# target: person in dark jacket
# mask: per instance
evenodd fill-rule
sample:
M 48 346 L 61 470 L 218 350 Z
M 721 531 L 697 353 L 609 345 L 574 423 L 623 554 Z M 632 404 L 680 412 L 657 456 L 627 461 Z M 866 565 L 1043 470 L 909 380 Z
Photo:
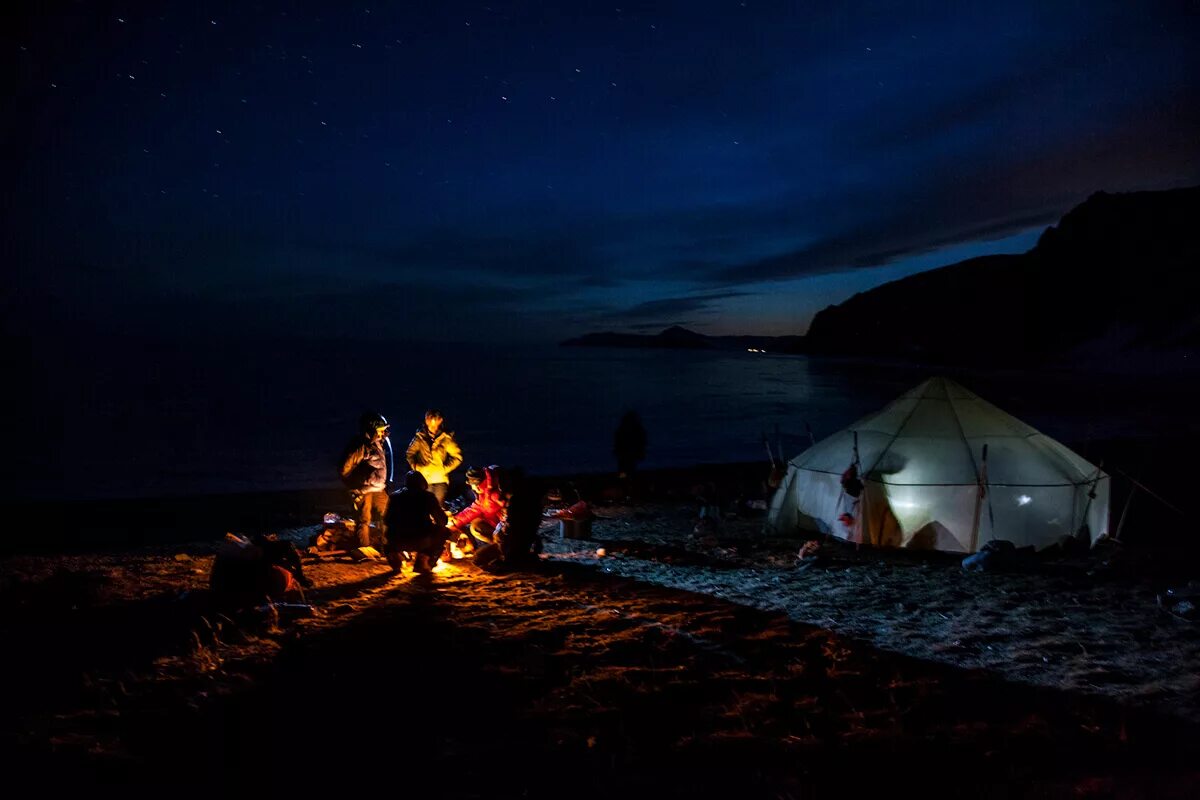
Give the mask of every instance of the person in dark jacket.
M 505 504 L 500 524 L 496 529 L 494 543 L 479 550 L 475 557 L 475 564 L 486 569 L 501 567 L 515 568 L 534 563 L 541 548 L 539 533 L 544 506 L 545 489 L 537 479 L 526 476 L 520 468 L 501 471 L 500 483 Z
M 360 420 L 360 435 L 350 442 L 343 454 L 340 471 L 342 481 L 350 492 L 358 524 L 356 530 L 359 546 L 371 546 L 371 524 L 382 525 L 388 503 L 388 486 L 392 479 L 393 461 L 391 445 L 388 435 L 391 426 L 382 415 L 377 413 L 366 413 Z
M 429 484 L 430 490 L 436 497 L 440 506 L 444 509 L 449 486 L 449 474 L 462 463 L 462 453 L 452 433 L 443 428 L 444 418 L 441 412 L 436 409 L 429 409 L 425 415 L 425 424 L 417 430 L 407 449 L 407 460 L 411 469 L 421 473 Z
M 419 573 L 431 572 L 437 563 L 450 532 L 445 527 L 447 516 L 432 493 L 428 489 L 428 484 L 420 473 L 411 471 L 406 474 L 404 488 L 392 497 L 386 513 L 386 538 L 385 553 L 394 573 L 401 571 L 404 552 L 415 553 L 413 571 Z
M 634 472 L 638 464 L 646 457 L 647 434 L 636 411 L 630 410 L 622 417 L 614 434 L 614 445 L 613 452 L 616 457 L 619 477 L 624 480 Z

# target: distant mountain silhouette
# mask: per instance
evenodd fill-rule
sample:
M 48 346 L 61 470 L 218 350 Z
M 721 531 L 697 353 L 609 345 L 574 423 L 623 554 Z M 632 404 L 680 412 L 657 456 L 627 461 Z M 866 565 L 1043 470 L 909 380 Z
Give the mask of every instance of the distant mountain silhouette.
M 564 346 L 579 346 L 680 349 L 753 349 L 789 353 L 802 352 L 804 336 L 707 336 L 679 326 L 673 326 L 653 335 L 642 335 L 611 332 L 592 333 L 560 342 Z
M 856 295 L 817 314 L 805 338 L 808 351 L 819 354 L 916 358 L 957 362 L 1021 363 L 1059 361 L 1076 355 L 1100 360 L 1118 353 L 1185 351 L 1200 344 L 1200 187 L 1165 191 L 1118 194 L 1096 193 L 1043 233 L 1035 247 L 1026 254 L 982 257 L 911 276 Z

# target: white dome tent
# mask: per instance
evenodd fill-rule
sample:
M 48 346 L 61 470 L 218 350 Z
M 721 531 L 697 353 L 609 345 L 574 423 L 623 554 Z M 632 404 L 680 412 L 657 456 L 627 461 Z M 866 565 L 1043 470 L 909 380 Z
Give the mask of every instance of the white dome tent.
M 767 522 L 767 531 L 784 532 L 806 529 L 872 545 L 973 553 L 991 539 L 1005 539 L 1020 547 L 1031 545 L 1041 549 L 1085 528 L 1093 544 L 1108 533 L 1110 476 L 1077 454 L 946 378 L 931 378 L 878 411 L 814 445 L 791 461 L 785 478 L 773 498 Z M 843 486 L 843 476 L 853 464 L 863 487 L 856 497 Z

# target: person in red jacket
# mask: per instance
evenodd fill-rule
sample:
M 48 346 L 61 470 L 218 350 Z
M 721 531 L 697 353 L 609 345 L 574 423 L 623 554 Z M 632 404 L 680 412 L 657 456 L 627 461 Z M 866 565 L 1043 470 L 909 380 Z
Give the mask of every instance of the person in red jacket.
M 459 546 L 465 549 L 477 549 L 482 545 L 494 542 L 494 533 L 502 518 L 506 501 L 499 487 L 498 467 L 493 465 L 481 470 L 473 467 L 468 470 L 466 476 L 468 484 L 475 498 L 471 505 L 449 518 L 448 527 L 460 536 Z M 465 543 L 461 537 L 466 537 Z

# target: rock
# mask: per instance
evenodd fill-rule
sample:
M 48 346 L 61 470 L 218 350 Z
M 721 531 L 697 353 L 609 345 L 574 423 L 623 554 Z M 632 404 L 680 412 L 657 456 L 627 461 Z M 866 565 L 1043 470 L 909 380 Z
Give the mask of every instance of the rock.
M 1194 619 L 1196 616 L 1197 607 L 1191 600 L 1185 600 L 1175 605 L 1171 612 L 1186 619 Z

